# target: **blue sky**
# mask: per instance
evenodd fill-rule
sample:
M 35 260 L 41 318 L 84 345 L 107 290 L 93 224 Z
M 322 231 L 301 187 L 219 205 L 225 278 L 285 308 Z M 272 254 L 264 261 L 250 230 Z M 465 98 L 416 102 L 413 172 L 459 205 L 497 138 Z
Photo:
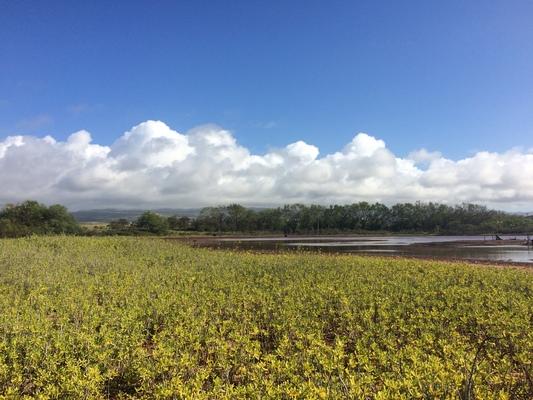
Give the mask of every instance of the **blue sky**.
M 454 160 L 480 150 L 503 151 L 516 146 L 533 148 L 533 2 L 529 1 L 202 1 L 113 2 L 51 1 L 0 1 L 0 139 L 12 134 L 51 135 L 60 140 L 81 128 L 90 131 L 96 143 L 108 145 L 133 126 L 148 119 L 162 120 L 181 133 L 202 123 L 216 123 L 232 131 L 240 143 L 258 154 L 300 139 L 319 147 L 322 154 L 339 150 L 360 130 L 383 140 L 399 156 L 421 147 L 439 151 Z

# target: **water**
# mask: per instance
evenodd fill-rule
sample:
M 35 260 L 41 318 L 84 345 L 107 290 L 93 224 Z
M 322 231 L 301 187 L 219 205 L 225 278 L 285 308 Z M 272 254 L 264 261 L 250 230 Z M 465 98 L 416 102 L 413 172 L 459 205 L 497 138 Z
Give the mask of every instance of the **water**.
M 259 237 L 229 238 L 218 238 L 207 244 L 211 247 L 254 250 L 304 250 L 326 252 L 403 256 L 490 261 L 499 261 L 529 263 L 533 263 L 533 248 L 523 244 L 526 240 L 525 236 L 515 235 L 508 236 L 504 235 L 501 242 L 492 240 L 492 236 L 331 236 Z

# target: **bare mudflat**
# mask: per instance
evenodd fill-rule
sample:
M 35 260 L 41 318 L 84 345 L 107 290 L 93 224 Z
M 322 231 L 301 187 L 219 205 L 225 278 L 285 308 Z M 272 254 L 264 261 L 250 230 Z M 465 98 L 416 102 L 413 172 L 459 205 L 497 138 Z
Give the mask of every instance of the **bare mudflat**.
M 322 252 L 347 253 L 392 256 L 427 258 L 449 260 L 459 260 L 496 263 L 508 263 L 533 264 L 533 247 L 527 245 L 527 237 L 519 235 L 502 236 L 500 241 L 491 236 L 434 236 L 430 235 L 420 236 L 348 236 L 267 236 L 263 237 L 245 236 L 219 236 L 187 238 L 183 239 L 192 244 L 202 247 L 264 251 L 279 251 L 304 250 Z

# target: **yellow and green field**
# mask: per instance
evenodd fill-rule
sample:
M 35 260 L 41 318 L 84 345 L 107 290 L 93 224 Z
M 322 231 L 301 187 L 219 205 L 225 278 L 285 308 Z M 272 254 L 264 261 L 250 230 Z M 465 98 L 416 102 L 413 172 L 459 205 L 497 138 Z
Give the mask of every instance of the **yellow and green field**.
M 439 262 L 312 254 L 256 254 L 193 248 L 155 238 L 110 238 L 34 237 L 0 241 L 0 398 L 46 398 L 291 399 L 326 398 L 337 399 L 530 399 L 533 393 L 533 273 L 525 269 L 483 267 Z

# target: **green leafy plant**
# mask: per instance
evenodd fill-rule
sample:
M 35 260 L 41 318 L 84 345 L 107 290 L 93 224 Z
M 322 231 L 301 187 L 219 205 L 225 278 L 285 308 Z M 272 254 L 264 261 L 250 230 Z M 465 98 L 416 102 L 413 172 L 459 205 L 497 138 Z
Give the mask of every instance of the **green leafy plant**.
M 530 399 L 533 392 L 533 300 L 533 276 L 530 271 L 428 261 L 313 254 L 260 254 L 192 248 L 154 238 L 106 237 L 55 237 L 11 239 L 0 241 L 0 398 L 102 398 L 235 399 L 264 398 L 281 399 L 334 398 L 380 399 Z

